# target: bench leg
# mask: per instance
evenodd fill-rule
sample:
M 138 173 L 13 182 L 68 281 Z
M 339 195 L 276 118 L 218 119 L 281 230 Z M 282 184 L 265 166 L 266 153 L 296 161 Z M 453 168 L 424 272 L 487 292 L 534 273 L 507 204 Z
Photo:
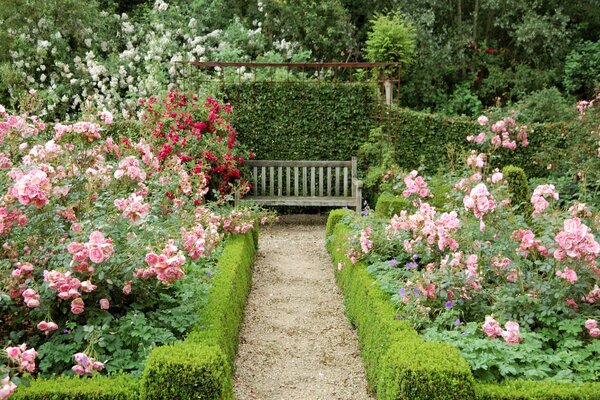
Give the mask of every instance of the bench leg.
M 357 185 L 355 189 L 356 191 L 356 203 L 355 208 L 356 206 L 356 212 L 360 214 L 362 210 L 362 185 Z

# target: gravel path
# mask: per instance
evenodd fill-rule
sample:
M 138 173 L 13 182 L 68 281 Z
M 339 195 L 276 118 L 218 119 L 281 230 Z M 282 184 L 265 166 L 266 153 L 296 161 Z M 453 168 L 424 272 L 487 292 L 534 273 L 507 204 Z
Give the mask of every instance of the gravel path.
M 246 320 L 241 333 L 235 380 L 235 394 L 237 400 L 262 400 L 373 399 L 368 393 L 355 332 L 345 317 L 341 294 L 336 286 L 329 257 L 324 248 L 324 225 L 286 225 L 280 224 L 261 231 L 258 255 L 254 273 L 252 290 L 246 308 Z

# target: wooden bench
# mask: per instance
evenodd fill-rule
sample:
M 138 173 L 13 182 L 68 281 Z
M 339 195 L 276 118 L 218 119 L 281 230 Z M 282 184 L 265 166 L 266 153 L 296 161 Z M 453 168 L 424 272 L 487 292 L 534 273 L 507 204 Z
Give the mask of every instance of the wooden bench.
M 273 160 L 249 160 L 244 163 L 251 168 L 252 174 L 251 182 L 252 186 L 245 199 L 260 205 L 271 206 L 334 206 L 355 208 L 357 212 L 361 212 L 362 200 L 362 182 L 357 179 L 357 159 L 353 157 L 351 161 L 295 161 Z M 236 192 L 236 204 L 240 199 L 239 192 Z

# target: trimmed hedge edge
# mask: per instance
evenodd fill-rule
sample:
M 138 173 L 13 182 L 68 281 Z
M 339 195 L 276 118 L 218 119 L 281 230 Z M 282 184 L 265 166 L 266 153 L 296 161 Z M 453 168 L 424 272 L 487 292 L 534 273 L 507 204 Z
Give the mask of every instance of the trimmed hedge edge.
M 469 366 L 454 347 L 448 344 L 425 342 L 407 321 L 402 321 L 395 318 L 396 312 L 388 297 L 368 274 L 363 263 L 351 264 L 346 256 L 350 228 L 342 223 L 337 223 L 327 239 L 327 246 L 335 265 L 342 262 L 343 270 L 334 269 L 337 282 L 344 295 L 347 316 L 357 330 L 368 382 L 371 388 L 377 391 L 377 399 L 400 399 L 429 400 L 437 399 L 452 400 L 474 399 L 473 379 Z M 338 213 L 332 212 L 332 217 L 340 219 Z
M 254 235 L 251 231 L 245 234 L 234 236 L 225 248 L 218 262 L 218 273 L 209 292 L 207 305 L 200 314 L 201 322 L 188 336 L 184 341 L 155 349 L 148 358 L 141 382 L 141 398 L 145 400 L 172 399 L 233 399 L 233 375 L 235 358 L 239 341 L 239 334 L 243 321 L 246 301 L 251 285 L 252 272 L 256 251 Z
M 219 260 L 213 284 L 209 291 L 207 304 L 200 312 L 201 322 L 192 331 L 185 340 L 169 345 L 155 348 L 148 357 L 141 381 L 135 379 L 129 375 L 97 376 L 88 379 L 77 377 L 63 377 L 52 379 L 39 379 L 32 381 L 30 387 L 20 387 L 11 398 L 17 400 L 124 400 L 155 399 L 233 399 L 233 383 L 234 359 L 237 351 L 239 331 L 243 322 L 245 304 L 250 288 L 256 249 L 255 241 L 259 232 L 251 231 L 243 235 L 232 236 L 227 242 Z
M 377 392 L 377 399 L 423 399 L 506 400 L 600 400 L 600 382 L 590 382 L 581 384 L 544 381 L 530 381 L 518 380 L 501 383 L 483 383 L 474 381 L 468 365 L 455 348 L 449 344 L 423 341 L 409 323 L 394 318 L 395 310 L 387 294 L 382 291 L 377 283 L 367 272 L 364 263 L 351 264 L 346 257 L 350 229 L 343 221 L 344 210 L 333 210 L 330 215 L 326 237 L 328 250 L 335 265 L 340 261 L 343 266 L 341 271 L 334 267 L 336 279 L 344 295 L 347 315 L 357 330 L 369 385 Z

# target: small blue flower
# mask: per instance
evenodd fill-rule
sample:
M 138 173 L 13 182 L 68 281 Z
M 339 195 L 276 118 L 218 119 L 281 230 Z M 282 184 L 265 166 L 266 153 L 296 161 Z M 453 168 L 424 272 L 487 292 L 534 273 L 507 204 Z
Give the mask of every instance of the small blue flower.
M 458 318 L 454 321 L 454 325 L 457 327 L 459 326 L 461 322 L 459 318 Z
M 402 319 L 402 315 L 398 314 L 396 315 L 396 319 L 400 319 L 398 320 Z
M 415 289 L 414 287 L 413 292 L 415 296 L 419 296 L 419 291 L 416 287 Z
M 207 276 L 210 277 L 211 277 L 213 273 L 211 272 L 213 271 L 207 271 Z
M 362 212 L 363 217 L 364 216 L 368 216 L 369 215 L 369 211 L 368 209 L 364 209 Z
M 401 288 L 399 291 L 399 293 L 401 296 L 405 296 L 406 291 L 405 288 Z
M 393 259 L 389 260 L 389 264 L 391 267 L 395 267 L 397 265 L 397 261 L 394 257 Z
M 451 308 L 453 307 L 453 301 L 449 300 L 445 303 L 445 307 L 450 309 Z
M 419 265 L 418 264 L 418 263 L 417 263 L 413 261 L 406 263 L 405 266 L 406 269 L 417 269 Z

